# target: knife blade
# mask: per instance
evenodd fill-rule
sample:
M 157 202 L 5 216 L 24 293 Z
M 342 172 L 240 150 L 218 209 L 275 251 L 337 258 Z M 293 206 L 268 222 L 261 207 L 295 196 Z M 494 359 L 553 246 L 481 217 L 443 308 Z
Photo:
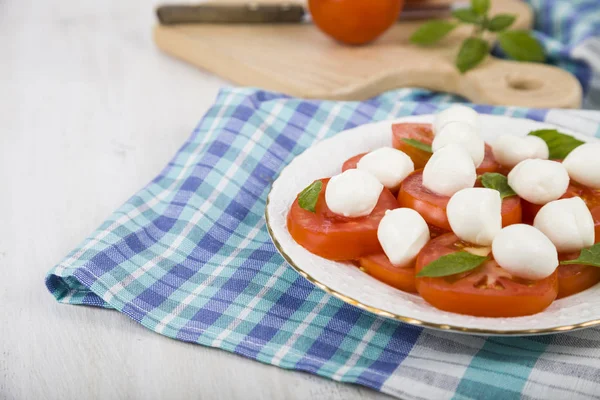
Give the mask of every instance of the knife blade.
M 286 3 L 276 4 L 262 4 L 255 2 L 251 3 L 229 4 L 207 3 L 190 5 L 178 4 L 172 4 L 157 6 L 156 13 L 159 22 L 164 25 L 205 23 L 225 24 L 248 23 L 300 23 L 308 21 L 307 12 L 301 4 Z M 408 2 L 400 15 L 401 20 L 436 18 L 448 17 L 455 6 L 445 3 L 438 3 L 425 6 L 421 4 Z

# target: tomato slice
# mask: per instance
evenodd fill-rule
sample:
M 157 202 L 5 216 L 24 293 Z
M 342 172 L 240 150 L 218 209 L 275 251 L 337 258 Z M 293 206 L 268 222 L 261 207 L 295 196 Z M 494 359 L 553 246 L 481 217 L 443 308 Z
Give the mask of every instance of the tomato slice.
M 485 146 L 485 154 L 484 159 L 481 164 L 476 170 L 477 174 L 480 175 L 487 173 L 500 172 L 501 168 L 500 164 L 495 160 L 491 146 L 486 143 Z
M 345 161 L 342 167 L 342 172 L 347 171 L 345 170 L 353 169 L 357 168 L 357 165 L 360 160 L 363 156 L 367 154 L 368 153 L 362 153 L 352 157 Z
M 434 278 L 416 278 L 417 291 L 428 303 L 441 310 L 462 314 L 486 317 L 512 317 L 530 315 L 540 312 L 552 303 L 558 294 L 558 285 L 557 272 L 544 279 L 537 281 L 524 280 L 513 276 L 497 264 L 494 260 L 490 259 L 481 266 L 471 271 L 446 277 Z M 459 240 L 457 236 L 452 233 L 448 233 L 429 242 L 421 251 L 417 259 L 415 270 L 417 273 L 431 262 L 445 255 L 462 250 L 470 245 Z
M 414 262 L 410 265 L 401 267 L 394 266 L 389 259 L 384 253 L 379 253 L 360 258 L 359 263 L 360 267 L 371 276 L 391 286 L 406 292 L 416 293 L 415 279 Z
M 392 125 L 392 143 L 393 147 L 402 151 L 412 159 L 416 169 L 422 169 L 425 165 L 431 156 L 431 153 L 417 148 L 407 143 L 402 139 L 413 139 L 428 145 L 431 145 L 433 141 L 433 133 L 431 124 L 417 123 L 400 123 Z
M 333 260 L 353 260 L 371 254 L 383 252 L 377 237 L 377 229 L 380 221 L 384 215 L 386 210 L 398 208 L 397 200 L 389 190 L 384 188 L 375 208 L 369 216 L 354 218 L 347 218 L 334 213 L 328 208 L 325 199 L 325 192 L 329 179 L 322 179 L 323 185 L 317 201 L 314 213 L 300 208 L 297 197 L 288 213 L 287 222 L 288 230 L 296 242 L 311 252 L 322 257 Z
M 398 196 L 398 200 L 401 207 L 407 207 L 418 211 L 427 223 L 449 231 L 451 230 L 446 213 L 446 208 L 450 197 L 437 194 L 423 186 L 422 177 L 422 170 L 414 172 L 405 179 L 402 184 Z M 512 196 L 503 199 L 502 206 L 502 221 L 504 227 L 513 224 L 521 222 L 521 199 L 517 196 Z
M 434 137 L 431 124 L 415 123 L 399 123 L 392 125 L 392 143 L 393 147 L 402 151 L 411 157 L 416 169 L 422 169 L 425 165 L 431 156 L 431 153 L 417 148 L 406 143 L 403 139 L 413 139 L 431 146 Z M 496 172 L 501 168 L 495 159 L 491 148 L 487 143 L 485 146 L 485 157 L 482 163 L 477 169 L 477 174 L 480 175 L 487 172 Z
M 559 265 L 558 270 L 558 281 L 559 289 L 557 298 L 563 298 L 578 293 L 591 287 L 600 282 L 600 268 L 587 265 L 574 264 L 570 265 Z M 580 251 L 571 253 L 558 255 L 561 261 L 575 259 L 579 257 Z
M 590 210 L 593 210 L 593 215 L 595 215 L 596 227 L 596 242 L 600 241 L 600 215 L 600 211 L 596 210 L 600 208 L 600 190 L 590 188 L 573 181 L 571 181 L 565 193 L 560 199 L 575 197 L 581 197 L 584 201 Z M 523 221 L 527 223 L 532 224 L 535 217 L 543 205 L 539 205 L 531 203 L 525 200 L 522 200 L 523 216 Z

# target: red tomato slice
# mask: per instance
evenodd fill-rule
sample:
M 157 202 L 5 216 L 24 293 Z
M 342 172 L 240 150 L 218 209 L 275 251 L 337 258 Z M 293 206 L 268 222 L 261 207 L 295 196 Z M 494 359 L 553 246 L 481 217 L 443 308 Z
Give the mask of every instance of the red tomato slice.
M 392 143 L 393 147 L 402 151 L 408 155 L 412 159 L 416 169 L 422 169 L 425 165 L 431 156 L 431 153 L 417 148 L 406 143 L 403 139 L 413 139 L 428 145 L 431 145 L 433 140 L 433 134 L 431 124 L 415 123 L 400 123 L 392 125 Z
M 352 157 L 345 161 L 342 167 L 342 172 L 343 172 L 349 169 L 353 169 L 357 168 L 357 165 L 360 160 L 363 156 L 367 154 L 368 153 L 362 153 Z
M 573 264 L 571 265 L 559 265 L 558 270 L 558 281 L 559 289 L 557 298 L 563 298 L 578 293 L 591 287 L 600 281 L 600 268 L 592 266 L 577 264 Z M 577 259 L 580 256 L 580 251 L 572 253 L 559 255 L 560 261 Z
M 356 218 L 348 218 L 333 213 L 327 206 L 325 199 L 325 190 L 329 179 L 322 179 L 323 185 L 316 204 L 315 213 L 300 208 L 297 197 L 288 214 L 287 222 L 288 230 L 296 242 L 311 252 L 322 257 L 333 260 L 354 260 L 367 255 L 383 252 L 377 237 L 377 229 L 380 221 L 384 215 L 386 210 L 398 208 L 398 203 L 394 196 L 389 190 L 384 188 L 373 212 L 368 216 Z
M 557 295 L 558 289 L 558 281 L 556 272 L 544 279 L 537 281 L 530 281 L 514 277 L 499 266 L 494 260 L 490 259 L 481 266 L 471 271 L 446 277 L 434 278 L 416 278 L 417 291 L 425 300 L 438 309 L 455 313 L 487 317 L 512 317 L 529 315 L 537 313 L 543 310 L 553 302 Z M 429 242 L 421 251 L 418 257 L 415 269 L 417 273 L 431 262 L 445 255 L 462 250 L 469 245 L 459 240 L 457 236 L 452 233 L 448 233 Z
M 359 264 L 362 269 L 370 275 L 379 280 L 391 286 L 406 292 L 416 293 L 414 263 L 408 266 L 398 267 L 393 265 L 385 254 L 386 253 L 380 253 L 360 258 L 359 260 Z
M 416 169 L 422 169 L 425 165 L 431 156 L 431 153 L 416 148 L 406 143 L 403 139 L 413 139 L 431 146 L 434 137 L 431 124 L 413 123 L 399 123 L 392 125 L 392 143 L 393 147 L 402 151 L 411 157 L 414 163 Z M 500 169 L 500 165 L 495 160 L 491 147 L 485 144 L 485 157 L 482 163 L 477 169 L 477 174 L 480 175 L 487 172 L 496 172 Z
M 496 160 L 493 154 L 492 148 L 486 142 L 485 147 L 485 154 L 484 159 L 480 166 L 476 169 L 477 175 L 481 175 L 485 173 L 500 172 L 501 168 L 500 164 Z
M 581 197 L 584 201 L 590 210 L 595 210 L 600 207 L 600 190 L 596 190 L 580 184 L 576 182 L 571 181 L 565 193 L 560 199 L 575 197 Z M 523 216 L 523 221 L 527 223 L 532 224 L 535 217 L 539 211 L 544 206 L 531 203 L 525 200 L 522 200 Z M 600 211 L 594 211 L 596 224 L 596 232 L 600 231 L 599 224 L 600 226 Z M 599 235 L 597 232 L 596 237 L 596 241 L 600 241 Z
M 398 200 L 401 207 L 407 207 L 418 211 L 427 223 L 449 231 L 451 230 L 446 213 L 446 208 L 450 197 L 439 195 L 424 187 L 422 181 L 422 169 L 410 175 L 403 181 L 398 196 Z M 521 222 L 521 202 L 519 196 L 512 196 L 504 199 L 502 205 L 502 221 L 504 227 L 513 224 Z

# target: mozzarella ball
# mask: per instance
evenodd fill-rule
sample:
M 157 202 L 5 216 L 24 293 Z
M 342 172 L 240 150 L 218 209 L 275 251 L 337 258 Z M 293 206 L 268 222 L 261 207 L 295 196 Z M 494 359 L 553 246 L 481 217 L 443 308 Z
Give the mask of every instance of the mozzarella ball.
M 368 215 L 372 212 L 376 205 L 384 186 L 372 175 L 367 172 L 357 169 L 351 169 L 331 178 L 326 187 L 325 197 L 326 203 L 330 210 L 335 213 L 347 217 L 359 217 Z
M 430 232 L 427 224 L 420 214 L 414 210 L 407 208 L 398 208 L 400 209 L 388 210 L 380 222 L 378 229 L 378 239 L 385 253 L 393 265 L 400 266 L 411 266 L 420 251 L 430 239 Z
M 445 125 L 451 122 L 463 122 L 472 126 L 477 130 L 479 123 L 479 117 L 477 112 L 471 108 L 462 105 L 456 104 L 436 114 L 434 119 L 433 130 L 434 135 L 439 134 Z
M 549 155 L 549 150 L 545 141 L 537 136 L 529 136 L 522 137 L 510 135 L 504 135 L 496 139 L 492 145 L 493 155 L 497 162 L 506 167 L 511 168 L 526 159 L 548 159 Z
M 537 280 L 543 279 L 551 275 L 559 264 L 557 251 L 550 239 L 537 229 L 529 225 L 523 224 L 515 224 L 504 228 L 497 234 L 492 244 L 492 253 L 495 260 L 499 265 L 513 275 L 524 279 Z
M 462 122 L 450 122 L 444 126 L 441 130 L 435 137 L 432 144 L 432 149 L 434 153 L 448 144 L 453 143 L 461 145 L 467 150 L 471 157 L 475 166 L 479 167 L 483 161 L 485 154 L 485 144 L 474 127 L 468 123 Z
M 473 187 L 477 178 L 476 171 L 472 158 L 462 146 L 452 143 L 443 147 L 434 153 L 426 165 L 423 171 L 423 184 L 427 189 L 444 196 L 451 196 L 461 189 L 469 188 Z
M 550 202 L 542 207 L 534 219 L 534 226 L 548 237 L 556 247 L 559 252 L 573 252 L 593 245 L 595 236 L 594 220 L 590 211 L 583 200 L 577 196 L 573 198 L 561 199 Z
M 384 147 L 373 151 L 363 156 L 357 164 L 357 169 L 366 171 L 374 176 L 386 187 L 392 190 L 398 188 L 400 184 L 408 175 L 414 171 L 414 164 L 410 157 L 401 151 L 390 147 Z
M 453 232 L 462 240 L 479 245 L 486 246 L 491 245 L 494 238 L 502 228 L 501 208 L 502 204 L 500 193 L 496 190 L 484 188 L 467 188 L 459 191 L 452 196 L 447 205 L 447 217 Z
M 576 148 L 564 159 L 563 164 L 567 170 L 569 175 L 574 181 L 595 189 L 600 189 L 600 143 L 586 143 Z
M 520 197 L 534 204 L 542 205 L 559 198 L 566 192 L 570 180 L 567 172 L 565 168 L 561 163 L 547 160 L 531 159 L 527 159 L 516 165 L 508 175 L 508 184 Z

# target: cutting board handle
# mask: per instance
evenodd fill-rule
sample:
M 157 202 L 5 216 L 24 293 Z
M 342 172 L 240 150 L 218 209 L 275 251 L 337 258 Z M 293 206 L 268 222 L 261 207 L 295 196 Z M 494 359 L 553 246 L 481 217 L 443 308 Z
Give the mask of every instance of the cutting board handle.
M 457 93 L 464 96 L 477 103 L 492 104 L 500 104 L 541 108 L 580 108 L 582 100 L 582 88 L 580 83 L 572 74 L 559 68 L 543 64 L 511 61 L 491 58 L 488 62 L 460 77 L 458 83 Z
M 318 90 L 307 93 L 308 97 L 319 98 L 350 99 L 366 99 L 386 91 L 406 87 L 418 87 L 460 95 L 475 103 L 483 104 L 517 106 L 536 108 L 581 108 L 582 92 L 581 84 L 572 74 L 557 67 L 543 64 L 512 61 L 489 57 L 486 61 L 467 73 L 461 74 L 448 57 L 430 59 L 428 55 L 413 53 L 415 65 L 398 63 L 394 67 L 328 93 Z M 415 61 L 419 55 L 420 62 Z

